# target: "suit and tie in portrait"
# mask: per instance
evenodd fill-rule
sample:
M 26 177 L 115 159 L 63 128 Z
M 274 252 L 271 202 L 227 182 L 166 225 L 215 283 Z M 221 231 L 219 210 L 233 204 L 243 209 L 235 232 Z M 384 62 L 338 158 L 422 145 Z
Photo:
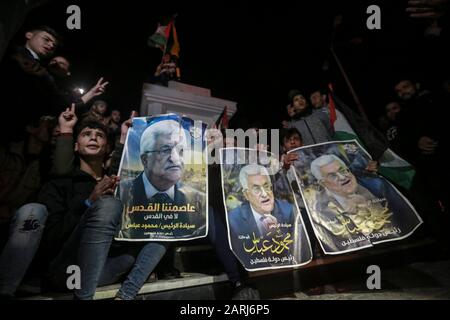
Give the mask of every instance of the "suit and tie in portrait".
M 124 213 L 123 217 L 121 235 L 128 238 L 174 240 L 192 239 L 206 235 L 206 194 L 181 182 L 184 171 L 184 161 L 183 154 L 187 146 L 185 131 L 178 122 L 171 120 L 163 120 L 153 124 L 144 130 L 140 138 L 140 157 L 144 170 L 134 179 L 120 182 L 119 194 L 124 206 Z M 134 224 L 132 228 L 126 227 Z M 138 223 L 142 227 L 137 227 Z
M 310 163 L 311 172 L 322 190 L 314 191 L 310 188 L 307 200 L 309 211 L 317 237 L 325 253 L 334 254 L 370 247 L 374 244 L 386 241 L 399 240 L 408 236 L 423 222 L 412 207 L 391 184 L 384 179 L 375 175 L 360 176 L 356 177 L 350 170 L 343 160 L 332 154 L 320 156 Z
M 227 218 L 229 227 L 230 240 L 233 251 L 247 270 L 300 265 L 308 262 L 312 257 L 310 245 L 297 208 L 286 200 L 275 199 L 270 175 L 265 167 L 260 165 L 247 165 L 240 170 L 239 179 L 245 200 L 240 206 L 230 211 Z

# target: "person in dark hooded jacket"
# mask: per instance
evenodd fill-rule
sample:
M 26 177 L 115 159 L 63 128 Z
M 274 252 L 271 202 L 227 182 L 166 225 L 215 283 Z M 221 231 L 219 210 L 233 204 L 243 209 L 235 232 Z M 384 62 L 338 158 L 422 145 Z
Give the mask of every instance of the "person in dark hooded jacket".
M 395 91 L 401 103 L 401 111 L 396 115 L 397 127 L 397 134 L 394 139 L 390 141 L 391 148 L 406 160 L 416 167 L 418 177 L 427 189 L 434 199 L 438 201 L 441 207 L 442 211 L 448 210 L 449 205 L 448 201 L 450 193 L 450 189 L 448 186 L 449 174 L 446 168 L 447 159 L 444 155 L 445 150 L 448 150 L 449 142 L 446 125 L 446 118 L 443 114 L 443 109 L 445 102 L 437 100 L 436 97 L 427 91 L 421 90 L 418 84 L 407 78 L 396 82 L 395 87 Z

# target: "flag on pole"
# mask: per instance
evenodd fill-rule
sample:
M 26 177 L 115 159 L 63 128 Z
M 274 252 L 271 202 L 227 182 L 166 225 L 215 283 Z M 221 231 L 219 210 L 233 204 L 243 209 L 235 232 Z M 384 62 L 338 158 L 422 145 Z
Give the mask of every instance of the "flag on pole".
M 337 118 L 335 105 L 334 100 L 331 95 L 331 94 L 333 91 L 332 85 L 330 83 L 329 85 L 329 110 L 331 127 L 333 128 L 334 126 L 334 124 Z
M 378 172 L 396 184 L 407 189 L 411 187 L 412 181 L 415 175 L 415 171 L 412 165 L 393 152 L 388 146 L 383 135 L 369 123 L 342 102 L 338 103 L 337 99 L 334 95 L 331 84 L 329 86 L 329 94 L 328 94 L 330 114 L 330 120 L 335 132 L 333 140 L 340 141 L 355 139 L 369 151 L 374 158 L 378 160 L 380 164 Z
M 175 18 L 173 16 L 167 24 L 159 23 L 157 29 L 154 34 L 149 37 L 148 42 L 148 46 L 156 48 L 160 48 L 165 54 L 168 53 L 172 56 L 179 58 L 180 47 L 177 33 L 175 25 Z
M 159 23 L 157 29 L 154 33 L 154 34 L 150 36 L 147 43 L 150 47 L 159 48 L 164 51 L 170 31 L 172 23 L 172 20 L 170 23 L 166 25 L 161 25 L 163 24 Z
M 217 120 L 215 124 L 215 127 L 218 129 L 227 129 L 228 127 L 228 121 L 227 106 L 225 106 L 224 109 L 221 114 Z
M 179 58 L 180 47 L 178 39 L 177 31 L 176 30 L 175 23 L 173 20 L 171 31 L 171 33 L 168 38 L 168 45 L 166 51 L 166 52 L 170 52 L 171 56 L 175 56 L 175 57 Z

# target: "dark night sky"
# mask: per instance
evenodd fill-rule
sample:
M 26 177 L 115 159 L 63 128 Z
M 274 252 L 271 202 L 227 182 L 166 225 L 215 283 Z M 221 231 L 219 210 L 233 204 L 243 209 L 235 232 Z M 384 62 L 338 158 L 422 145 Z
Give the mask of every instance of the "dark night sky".
M 407 1 L 398 1 L 395 6 L 389 1 L 296 1 L 270 1 L 266 3 L 254 1 L 183 1 L 166 4 L 155 1 L 51 1 L 44 6 L 31 12 L 24 25 L 47 24 L 62 33 L 65 39 L 65 46 L 59 53 L 68 57 L 72 62 L 74 83 L 87 88 L 103 75 L 110 83 L 104 98 L 114 107 L 128 113 L 132 108 L 139 109 L 142 83 L 154 70 L 160 60 L 161 51 L 146 46 L 147 37 L 155 31 L 159 18 L 165 14 L 178 13 L 177 28 L 181 48 L 180 61 L 183 82 L 210 88 L 214 96 L 237 101 L 242 119 L 259 119 L 267 126 L 274 127 L 278 125 L 287 100 L 287 93 L 292 87 L 308 91 L 321 82 L 333 81 L 337 93 L 351 103 L 348 91 L 333 62 L 327 75 L 322 72 L 322 65 L 328 54 L 333 17 L 338 13 L 344 13 L 344 24 L 337 38 L 343 43 L 336 48 L 363 103 L 371 116 L 376 116 L 390 97 L 390 85 L 389 81 L 398 70 L 418 62 L 425 54 L 420 33 L 421 24 L 407 19 L 404 8 Z M 365 26 L 367 5 L 379 3 L 382 10 L 382 30 L 368 31 Z M 82 30 L 66 30 L 66 7 L 71 4 L 80 5 L 82 13 Z M 347 41 L 359 36 L 364 40 L 360 45 L 352 45 Z M 427 69 L 426 64 L 421 63 L 421 69 Z

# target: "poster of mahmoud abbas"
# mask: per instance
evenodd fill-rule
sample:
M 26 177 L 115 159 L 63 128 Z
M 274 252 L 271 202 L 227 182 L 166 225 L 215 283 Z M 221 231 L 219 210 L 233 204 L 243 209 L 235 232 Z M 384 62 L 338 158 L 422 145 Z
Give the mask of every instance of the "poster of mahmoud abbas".
M 205 136 L 206 124 L 173 114 L 148 117 L 134 118 L 133 124 L 128 133 L 120 166 L 119 173 L 121 180 L 116 195 L 123 201 L 123 210 L 121 227 L 116 236 L 116 240 L 130 241 L 169 241 L 190 240 L 207 236 L 208 217 L 206 143 Z
M 283 268 L 300 266 L 309 263 L 312 259 L 312 253 L 310 243 L 292 190 L 287 197 L 286 191 L 279 192 L 276 181 L 282 172 L 280 164 L 274 155 L 268 152 L 241 148 L 223 148 L 221 152 L 221 162 L 222 182 L 229 241 L 231 249 L 247 271 L 252 271 Z
M 378 174 L 367 171 L 366 167 L 371 159 L 369 154 L 360 146 L 356 140 L 351 141 L 331 142 L 299 148 L 291 151 L 299 154 L 299 160 L 294 163 L 296 175 L 314 231 L 324 252 L 328 254 L 338 254 L 367 248 L 379 243 L 404 239 L 409 236 L 422 224 L 422 220 L 408 200 L 389 182 Z

